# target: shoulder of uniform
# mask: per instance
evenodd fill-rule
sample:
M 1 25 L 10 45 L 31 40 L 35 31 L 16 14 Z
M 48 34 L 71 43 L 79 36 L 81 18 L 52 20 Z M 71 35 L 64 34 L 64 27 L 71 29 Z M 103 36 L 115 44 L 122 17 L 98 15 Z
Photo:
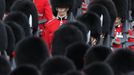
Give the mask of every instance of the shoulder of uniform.
M 48 21 L 46 24 L 48 24 L 54 21 L 55 19 L 56 18 L 53 19 Z
M 53 26 L 53 25 L 56 21 L 55 20 L 57 19 L 51 19 L 53 20 L 49 20 L 45 25 L 45 27 L 48 27 L 46 28 Z

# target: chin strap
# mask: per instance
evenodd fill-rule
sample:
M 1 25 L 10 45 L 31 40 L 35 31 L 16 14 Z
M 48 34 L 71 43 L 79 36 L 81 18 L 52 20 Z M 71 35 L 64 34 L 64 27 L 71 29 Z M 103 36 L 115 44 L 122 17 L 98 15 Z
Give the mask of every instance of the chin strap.
M 58 16 L 57 19 L 60 20 L 60 24 L 61 26 L 63 24 L 63 20 L 67 20 L 67 16 L 62 17 L 64 16 L 60 17 L 62 16 Z

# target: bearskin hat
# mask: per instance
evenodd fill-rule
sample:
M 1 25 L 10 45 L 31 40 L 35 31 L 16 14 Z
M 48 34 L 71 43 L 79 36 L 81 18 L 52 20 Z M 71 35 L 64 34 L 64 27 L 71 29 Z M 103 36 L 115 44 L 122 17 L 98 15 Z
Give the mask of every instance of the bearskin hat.
M 12 5 L 16 0 L 5 0 L 6 7 L 5 12 L 6 13 L 8 14 L 10 11 L 10 9 Z
M 14 3 L 11 8 L 11 11 L 19 11 L 23 13 L 29 18 L 31 13 L 32 16 L 32 30 L 34 35 L 37 31 L 38 27 L 38 15 L 36 7 L 34 3 L 30 0 L 18 0 L 15 2 Z
M 74 8 L 80 8 L 82 4 L 82 0 L 74 0 Z
M 39 69 L 41 68 L 41 64 L 45 61 L 48 56 L 49 58 L 48 51 L 48 50 L 44 42 L 41 38 L 35 37 L 30 37 L 26 38 L 20 41 L 17 45 L 15 49 L 16 51 L 16 55 L 15 59 L 17 66 L 23 65 L 26 64 L 31 64 L 35 66 Z
M 112 69 L 107 63 L 101 62 L 97 62 L 93 63 L 83 68 L 85 69 L 82 71 L 84 71 L 86 75 L 114 75 L 114 73 Z
M 132 0 L 131 1 L 131 9 L 134 10 L 134 4 L 133 6 L 134 1 Z
M 96 1 L 113 1 L 111 0 L 93 0 Z
M 53 5 L 55 8 L 60 7 L 67 7 L 72 8 L 73 4 L 73 0 L 51 0 L 52 7 Z
M 77 21 L 75 22 L 68 22 L 63 25 L 69 25 L 77 27 L 83 34 L 84 40 L 86 43 L 87 39 L 88 30 L 85 25 Z
M 56 8 L 58 7 L 62 8 L 64 7 L 67 8 L 65 7 L 69 8 L 68 14 L 69 12 L 70 14 L 70 10 L 71 12 L 74 4 L 74 1 L 72 0 L 50 0 L 51 3 L 54 16 L 57 16 L 57 13 Z
M 62 75 L 86 75 L 82 73 L 81 72 L 76 70 L 75 70 L 71 70 L 73 71 L 69 71 Z
M 112 50 L 110 48 L 102 46 L 94 46 L 96 47 L 91 47 L 85 54 L 84 58 L 84 62 L 85 66 L 89 64 L 93 63 L 97 61 L 104 61 L 112 52 Z
M 100 16 L 95 13 L 90 11 L 91 12 L 88 12 L 78 17 L 77 20 L 84 24 L 88 29 L 89 30 L 91 31 L 91 36 L 99 39 L 101 30 L 101 22 L 99 17 Z
M 51 57 L 47 59 L 44 63 L 42 67 L 42 75 L 53 75 L 56 74 L 54 75 L 63 74 L 71 70 L 76 70 L 76 69 L 72 61 L 66 57 L 62 56 L 56 56 L 52 57 L 51 59 Z
M 4 21 L 7 22 L 11 22 L 11 21 L 15 22 L 22 27 L 25 33 L 25 35 L 26 37 L 31 36 L 31 32 L 30 27 L 27 16 L 21 12 L 10 12 L 12 13 L 8 13 L 10 14 L 6 17 Z
M 6 51 L 9 56 L 11 56 L 13 51 L 15 47 L 15 39 L 16 41 L 15 36 L 11 27 L 7 25 L 6 24 L 7 35 L 8 39 L 7 37 L 8 41 L 8 43 Z
M 6 22 L 6 23 L 12 30 L 15 37 L 15 44 L 16 44 L 21 40 L 25 38 L 25 33 L 22 27 L 16 23 L 14 22 Z
M 134 71 L 130 72 L 125 75 L 134 75 Z
M 7 33 L 5 25 L 1 20 L 0 22 L 0 51 L 3 51 L 7 49 L 8 41 Z
M 76 66 L 77 69 L 80 70 L 83 68 L 84 62 L 84 56 L 88 49 L 89 47 L 90 49 L 90 46 L 84 43 L 80 42 L 76 43 L 71 44 L 67 47 L 65 51 L 66 51 L 65 56 L 66 56 L 73 61 Z
M 131 1 L 131 10 L 134 10 L 134 4 L 133 6 L 134 1 L 132 0 Z
M 83 35 L 81 31 L 77 28 L 73 26 L 62 25 L 54 34 L 54 38 L 52 44 L 52 55 L 64 55 L 65 51 L 65 48 L 69 45 L 76 42 L 84 41 Z
M 123 49 L 119 49 L 117 50 L 109 56 L 106 60 L 107 63 L 111 66 L 113 70 L 115 75 L 121 75 L 123 73 L 127 73 L 131 71 L 134 71 L 134 63 L 133 65 L 134 59 L 134 52 L 132 52 L 132 50 L 125 48 Z
M 5 12 L 6 7 L 5 0 L 0 0 L 0 20 L 2 20 Z
M 102 33 L 106 34 L 110 33 L 110 29 L 111 19 L 109 12 L 105 6 L 100 4 L 91 4 L 93 5 L 89 5 L 88 10 L 89 11 L 93 11 L 91 12 L 97 13 L 101 18 L 101 15 L 103 15 L 103 19 L 101 25 L 102 23 Z
M 116 7 L 118 15 L 118 17 L 122 18 L 123 20 L 127 20 L 126 19 L 128 16 L 128 0 L 113 0 L 114 3 Z
M 132 0 L 128 0 L 128 10 L 131 10 L 132 4 L 131 5 Z
M 111 23 L 110 28 L 111 34 L 112 32 L 113 26 L 116 18 L 117 16 L 117 10 L 114 3 L 110 0 L 98 0 L 94 1 L 88 5 L 96 4 L 100 4 L 105 6 L 108 10 L 111 18 Z
M 32 65 L 23 65 L 21 66 L 20 66 L 13 70 L 10 74 L 11 75 L 40 75 L 40 73 L 37 68 Z

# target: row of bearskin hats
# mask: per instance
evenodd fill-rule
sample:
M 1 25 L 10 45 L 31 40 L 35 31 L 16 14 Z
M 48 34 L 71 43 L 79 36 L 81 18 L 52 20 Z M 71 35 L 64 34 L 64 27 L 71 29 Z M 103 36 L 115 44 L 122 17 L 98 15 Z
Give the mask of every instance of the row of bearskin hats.
M 107 1 L 101 1 L 97 0 L 95 1 L 94 1 L 90 4 L 89 9 L 89 13 L 86 14 L 89 14 L 92 10 L 92 12 L 96 12 L 96 14 L 98 17 L 99 19 L 101 16 L 101 14 L 105 14 L 103 18 L 103 23 L 102 28 L 100 27 L 101 23 L 100 23 L 98 18 L 98 21 L 96 20 L 97 18 L 93 20 L 97 21 L 93 23 L 97 23 L 95 24 L 90 24 L 90 28 L 88 27 L 90 31 L 91 29 L 91 35 L 93 35 L 93 36 L 98 38 L 99 36 L 96 35 L 100 35 L 100 32 L 106 33 L 106 35 L 111 32 L 112 32 L 113 24 L 117 15 L 115 6 L 113 2 L 109 0 Z M 35 17 L 32 19 L 35 19 L 31 22 L 36 22 L 36 23 L 32 23 L 34 24 L 33 27 L 33 31 L 36 31 L 37 29 L 37 16 L 37 12 L 33 12 L 32 10 L 25 11 L 29 8 L 36 8 L 33 6 L 34 7 L 30 7 L 33 5 L 29 3 L 24 1 L 23 2 L 19 1 L 18 1 L 11 7 L 11 11 L 20 11 L 24 12 L 28 17 L 30 13 L 31 14 Z M 69 7 L 71 11 L 73 8 L 80 7 L 81 3 L 80 0 L 76 5 L 76 7 L 72 4 L 77 2 L 75 2 L 77 0 L 74 0 L 74 2 L 71 1 L 73 0 L 69 1 L 59 0 L 60 1 L 51 0 L 52 7 L 54 15 L 56 14 L 56 7 Z M 97 11 L 93 8 L 99 8 L 97 9 L 102 8 L 98 11 Z M 88 24 L 85 25 L 89 26 L 89 22 Z M 119 10 L 124 11 L 124 10 L 119 9 Z M 90 18 L 92 18 L 91 16 Z M 83 19 L 85 19 L 84 17 Z M 86 23 L 85 21 L 84 23 Z M 25 7 L 26 6 L 28 7 Z M 120 9 L 120 6 L 119 7 Z M 104 10 L 106 11 L 103 11 Z M 94 26 L 91 26 L 92 25 Z M 97 30 L 94 30 L 95 29 Z M 102 31 L 99 31 L 100 30 Z
M 31 14 L 32 16 L 32 24 L 33 34 L 36 34 L 38 27 L 38 18 L 37 20 L 38 16 L 37 11 L 35 6 L 32 2 L 28 2 L 32 0 L 10 0 L 12 1 L 5 0 L 6 2 L 5 1 L 6 4 L 5 13 L 8 13 L 12 11 L 18 11 L 22 12 L 29 18 Z M 68 13 L 71 13 L 69 12 L 73 10 L 72 9 L 80 8 L 80 7 L 82 3 L 82 1 L 80 0 L 72 0 L 68 1 L 62 0 L 57 1 L 53 0 L 50 0 L 50 2 L 52 6 L 54 16 L 56 16 L 57 11 L 56 10 L 57 7 L 69 7 L 70 9 Z
M 14 48 L 18 42 L 26 37 L 28 37 L 34 35 L 34 31 L 33 34 L 32 31 L 31 31 L 27 15 L 23 11 L 25 7 L 23 8 L 22 9 L 23 5 L 26 6 L 27 6 L 29 14 L 36 16 L 34 12 L 31 11 L 35 8 L 36 9 L 34 5 L 35 4 L 30 1 L 25 0 L 23 3 L 23 1 L 21 2 L 21 0 L 17 0 L 12 6 L 11 5 L 14 0 L 13 1 L 1 0 L 1 7 L 0 5 L 1 13 L 0 11 L 1 16 L 0 17 L 1 17 L 0 26 L 1 29 L 0 30 L 1 31 L 0 42 L 1 43 L 0 50 L 1 51 L 3 52 L 5 49 L 10 56 L 11 54 L 14 49 Z M 18 3 L 22 3 L 23 4 L 19 4 L 20 6 L 20 8 L 19 9 L 15 7 L 17 7 L 18 6 Z M 38 22 L 38 20 L 35 20 L 36 19 L 38 18 L 34 17 L 35 18 L 34 20 L 33 22 Z M 32 27 L 36 26 L 38 26 L 38 23 L 34 23 L 34 26 Z M 38 28 L 36 27 L 34 28 L 33 27 L 33 31 L 35 29 L 35 33 L 36 31 L 36 29 L 35 28 Z M 35 11 L 36 13 L 37 15 L 37 11 Z M 8 4 L 9 2 L 9 6 Z M 29 4 L 29 8 L 28 6 Z M 11 9 L 9 8 L 11 7 Z
M 115 6 L 113 2 L 109 0 L 95 0 L 89 7 L 89 11 L 85 14 L 84 14 L 79 17 L 78 17 L 76 22 L 70 22 L 61 27 L 56 31 L 55 36 L 53 43 L 53 50 L 52 55 L 64 55 L 68 57 L 68 58 L 62 56 L 52 57 L 48 54 L 48 50 L 46 46 L 43 41 L 39 38 L 38 37 L 34 37 L 24 38 L 31 35 L 27 17 L 28 15 L 34 13 L 22 13 L 25 9 L 20 9 L 16 7 L 13 10 L 4 20 L 4 22 L 0 22 L 0 32 L 3 34 L 0 34 L 0 50 L 6 50 L 7 46 L 14 45 L 15 45 L 16 54 L 15 61 L 17 66 L 21 66 L 15 69 L 10 75 L 27 75 L 25 74 L 32 75 L 40 75 L 40 74 L 37 69 L 41 70 L 42 74 L 43 75 L 52 75 L 56 74 L 57 75 L 59 74 L 68 75 L 72 74 L 73 75 L 76 73 L 79 75 L 99 75 L 97 74 L 104 75 L 119 75 L 126 74 L 134 70 L 133 61 L 134 63 L 134 53 L 127 49 L 120 50 L 116 51 L 112 54 L 112 50 L 109 48 L 103 47 L 101 46 L 89 48 L 90 46 L 84 42 L 88 41 L 86 35 L 90 29 L 91 33 L 91 36 L 100 39 L 101 32 L 102 33 L 109 34 L 113 24 L 115 19 L 117 15 L 116 11 L 114 8 Z M 61 0 L 61 2 L 51 6 L 66 7 L 72 8 L 73 7 L 69 4 L 68 0 Z M 8 62 L 2 58 L 0 58 L 3 62 L 4 61 L 5 65 L 1 64 L 0 65 L 4 67 L 4 68 L 7 67 L 7 70 L 3 70 L 8 72 L 2 72 L 4 73 L 8 73 L 10 70 L 9 66 L 10 67 Z M 38 68 L 36 68 L 32 66 L 24 66 L 24 64 L 31 64 L 37 67 Z M 102 13 L 103 15 L 103 22 L 101 27 L 101 21 L 100 19 Z M 82 73 L 80 72 L 75 72 L 76 68 L 80 70 L 82 69 Z M 19 5 L 24 2 L 22 1 L 18 1 Z M 106 61 L 104 62 L 96 62 L 98 61 Z M 20 18 L 21 22 L 17 19 Z M 55 2 L 53 3 L 57 2 L 59 1 L 53 1 Z M 19 11 L 21 10 L 22 12 L 17 12 Z M 74 36 L 72 37 L 67 37 L 69 36 Z M 76 44 L 76 41 L 80 41 L 78 42 Z M 78 52 L 78 55 L 75 53 Z M 81 58 L 84 57 L 84 60 Z M 64 6 L 60 5 L 64 4 Z M 66 48 L 64 47 L 69 46 Z M 65 74 L 63 73 L 68 72 Z M 96 11 L 98 10 L 99 12 Z M 25 24 L 22 23 L 24 22 Z M 15 44 L 12 43 L 14 42 Z M 15 46 L 10 46 L 13 47 Z M 68 71 L 71 70 L 73 71 Z
M 109 11 L 110 14 L 112 19 L 112 22 L 115 21 L 115 17 L 120 17 L 124 19 L 126 19 L 126 16 L 128 16 L 128 10 L 132 10 L 133 11 L 133 7 L 134 7 L 134 5 L 133 5 L 133 0 L 123 0 L 123 1 L 120 1 L 120 0 L 102 0 L 102 1 L 101 0 L 94 0 L 94 1 L 92 1 L 92 3 L 90 3 L 89 7 L 92 6 L 92 4 L 94 5 L 94 4 L 99 4 L 105 6 L 106 8 L 114 8 L 110 10 L 110 9 L 107 9 Z M 77 4 L 79 4 L 78 6 L 82 4 L 79 4 L 79 1 L 77 1 Z M 108 3 L 108 4 L 105 3 Z M 75 3 L 75 2 L 74 2 Z M 108 5 L 109 4 L 109 5 Z M 77 6 L 77 5 L 76 5 Z
M 124 18 L 126 15 L 127 14 L 128 2 L 125 1 L 127 0 L 124 0 L 124 1 L 120 3 L 117 0 L 117 2 L 113 0 L 114 1 L 108 0 L 99 1 L 101 0 L 95 0 L 88 6 L 88 10 L 87 13 L 82 15 L 77 18 L 77 22 L 78 21 L 84 25 L 85 25 L 88 31 L 90 30 L 91 32 L 91 36 L 92 36 L 98 39 L 98 40 L 100 39 L 100 35 L 103 34 L 105 35 L 103 36 L 106 36 L 112 32 L 113 24 L 115 20 L 116 16 Z M 35 12 L 34 13 L 32 9 L 34 9 L 34 11 L 36 11 L 34 4 L 31 3 L 33 2 L 26 0 L 19 0 L 15 2 L 12 6 L 10 10 L 10 11 L 12 13 L 9 13 L 9 15 L 3 20 L 8 24 L 14 24 L 10 22 L 13 21 L 17 22 L 17 24 L 20 24 L 25 31 L 25 36 L 27 36 L 31 35 L 29 24 L 27 19 L 26 21 L 26 16 L 29 17 L 29 13 L 30 14 L 36 17 L 34 17 L 32 22 L 37 22 L 32 24 L 34 24 L 33 27 L 33 32 L 35 28 L 36 31 L 37 29 L 38 24 L 37 17 L 37 12 Z M 69 7 L 71 11 L 74 7 L 75 8 L 73 4 L 74 3 L 76 2 L 74 1 L 75 2 L 70 1 L 58 0 L 59 1 L 51 0 L 52 8 L 52 9 L 56 9 L 58 7 Z M 17 20 L 16 17 L 16 16 L 21 18 L 22 16 L 24 17 L 20 20 L 24 22 L 19 22 L 18 18 Z M 101 16 L 102 14 L 103 16 L 103 22 L 100 20 Z M 84 35 L 85 41 L 86 39 L 87 41 L 86 36 L 87 31 Z M 78 8 L 80 4 L 81 6 L 81 1 L 79 5 L 76 4 L 76 5 Z M 6 8 L 6 12 L 8 12 L 9 10 L 9 9 Z M 17 11 L 22 11 L 20 12 L 15 12 Z M 8 3 L 6 2 L 7 3 L 7 7 L 8 7 Z M 21 12 L 23 12 L 23 16 L 22 14 Z M 126 6 L 123 5 L 127 4 Z M 119 7 L 123 6 L 122 7 L 122 8 Z M 10 5 L 10 0 L 9 3 Z M 11 3 L 12 5 L 12 0 Z M 118 3 L 120 4 L 115 4 Z M 28 7 L 25 7 L 26 6 Z M 27 10 L 28 9 L 30 10 Z M 120 12 L 121 11 L 123 12 Z M 12 19 L 13 18 L 15 19 Z M 22 24 L 23 23 L 25 24 Z M 17 39 L 17 36 L 16 37 Z
M 84 14 L 78 17 L 77 20 L 81 22 L 87 26 L 85 27 L 89 28 L 87 29 L 91 31 L 91 37 L 95 38 L 97 40 L 97 44 L 101 44 L 102 46 L 106 41 L 107 43 L 108 44 L 107 40 L 108 41 L 111 41 L 106 39 L 111 35 L 112 31 L 113 25 L 117 15 L 116 8 L 113 2 L 114 1 L 108 0 L 95 0 L 93 1 L 89 4 L 87 13 Z M 100 19 L 101 17 L 102 19 L 102 20 Z M 103 19 L 102 17 L 103 15 Z
M 95 38 L 99 39 L 99 38 L 101 34 L 102 33 L 106 33 L 106 34 L 110 33 L 110 30 L 112 30 L 112 25 L 115 20 L 116 16 L 117 16 L 116 9 L 114 3 L 110 0 L 102 1 L 98 0 L 94 0 L 89 6 L 89 9 L 87 13 L 77 18 L 77 20 L 84 24 L 89 29 L 87 30 L 91 30 L 91 36 L 95 37 Z M 24 0 L 17 0 L 11 7 L 11 9 L 9 15 L 3 20 L 8 24 L 14 24 L 16 23 L 10 23 L 13 22 L 13 21 L 18 23 L 17 24 L 20 24 L 25 31 L 24 33 L 21 32 L 21 34 L 23 34 L 25 33 L 25 36 L 27 36 L 31 35 L 28 21 L 26 17 L 27 15 L 28 17 L 30 13 L 31 14 L 36 17 L 32 18 L 35 19 L 31 22 L 36 22 L 36 23 L 32 23 L 34 24 L 33 29 L 37 30 L 37 16 L 37 12 L 34 5 L 31 1 L 26 0 L 22 1 Z M 61 0 L 55 1 L 56 0 L 51 0 L 52 6 L 52 8 L 61 7 L 69 7 L 70 9 L 70 10 L 74 7 L 73 4 L 72 0 L 68 1 L 63 0 L 59 1 Z M 100 19 L 102 13 L 104 15 L 103 19 L 103 23 L 101 28 L 101 23 Z M 19 18 L 17 17 L 21 18 L 21 22 L 17 19 L 15 18 Z M 16 35 L 15 37 L 17 38 L 20 37 Z M 10 10 L 6 8 L 7 12 Z M 34 11 L 35 11 L 34 13 L 32 10 L 33 9 L 35 9 Z M 7 8 L 8 6 L 8 2 L 6 2 L 7 4 Z M 15 12 L 17 11 L 22 11 L 20 12 Z M 99 8 L 99 12 L 97 11 Z M 10 5 L 10 0 L 9 3 Z M 4 4 L 3 7 L 5 6 Z M 16 31 L 15 33 L 17 33 Z M 4 11 L 4 8 L 3 9 Z M 27 10 L 28 9 L 30 10 Z M 21 13 L 22 12 L 24 13 Z
M 37 17 L 38 19 L 37 11 L 33 2 L 29 0 L 12 0 L 8 1 L 10 0 L 3 1 L 5 0 L 1 0 L 1 8 L 0 6 L 1 12 L 1 16 L 0 14 L 1 20 L 2 20 L 4 16 L 4 12 L 7 16 L 4 18 L 4 22 L 1 22 L 1 39 L 0 39 L 2 44 L 0 48 L 1 48 L 0 50 L 6 50 L 7 48 L 7 46 L 10 46 L 8 44 L 12 45 L 13 48 L 17 42 L 18 43 L 19 40 L 25 38 L 23 37 L 28 37 L 33 35 L 31 34 L 35 34 L 37 30 L 38 26 L 38 22 Z M 30 24 L 29 26 L 28 18 L 30 14 L 31 14 L 33 18 L 32 23 L 33 21 L 33 28 L 32 26 L 33 32 L 34 33 L 31 33 Z M 72 8 L 73 7 L 72 4 L 68 3 L 70 2 L 66 3 L 65 1 L 65 6 L 68 6 Z M 57 5 L 55 6 L 60 6 L 60 3 L 56 3 Z M 4 26 L 5 22 L 7 24 L 6 27 L 5 29 L 5 24 Z M 15 44 L 10 44 L 10 42 L 13 43 Z M 54 3 L 55 5 L 55 0 Z M 61 2 L 62 4 L 62 1 Z M 7 37 L 8 36 L 10 37 Z
M 85 23 L 88 27 L 90 31 L 91 29 L 91 38 L 92 36 L 98 39 L 99 40 L 101 40 L 100 35 L 102 35 L 103 33 L 104 38 L 103 36 L 104 40 L 103 38 L 104 41 L 102 42 L 106 42 L 106 41 L 107 37 L 109 37 L 110 34 L 110 38 L 114 30 L 113 31 L 114 23 L 117 17 L 120 17 L 121 18 L 121 22 L 124 23 L 126 19 L 127 21 L 129 17 L 129 13 L 130 7 L 132 11 L 132 5 L 129 5 L 133 2 L 131 0 L 127 1 L 129 0 L 124 0 L 120 2 L 120 0 L 95 0 L 91 2 L 88 7 L 88 10 L 86 14 L 82 15 L 83 16 L 79 18 L 77 19 L 81 19 L 79 20 L 84 22 L 82 23 Z M 92 17 L 90 20 L 89 18 L 91 17 L 87 17 L 87 14 L 91 13 L 89 12 L 97 13 L 95 14 L 99 16 L 100 19 L 103 14 L 103 21 L 102 19 L 100 23 L 99 20 L 99 18 L 97 22 L 97 18 L 93 20 Z M 92 18 L 92 22 L 90 22 L 91 20 Z M 109 42 L 109 46 L 111 45 Z M 111 41 L 109 40 L 107 40 L 107 41 Z M 94 20 L 94 25 L 93 23 Z M 85 15 L 85 18 L 84 16 Z M 90 24 L 91 23 L 93 24 Z
M 65 75 L 73 71 L 75 72 L 75 71 L 79 70 L 82 72 L 77 72 L 81 75 L 96 75 L 100 74 L 105 75 L 120 75 L 129 73 L 133 72 L 134 68 L 133 69 L 134 54 L 131 50 L 127 49 L 120 49 L 116 51 L 112 52 L 112 51 L 110 48 L 101 46 L 89 47 L 89 45 L 82 43 L 76 43 L 69 46 L 68 46 L 67 50 L 69 50 L 62 56 L 49 56 L 47 52 L 47 49 L 42 40 L 36 37 L 32 37 L 25 39 L 19 43 L 16 49 L 17 53 L 16 52 L 16 57 L 15 59 L 17 64 L 17 68 L 12 71 L 10 75 L 16 75 L 27 74 L 27 73 L 30 75 L 40 75 L 39 71 L 41 71 L 42 75 L 65 74 Z M 0 62 L 1 63 L 0 65 L 6 68 L 3 72 L 3 73 L 6 72 L 5 74 L 10 72 L 11 71 L 9 67 L 10 67 L 9 64 L 4 58 L 0 57 L 0 61 L 1 60 L 4 62 Z M 33 65 L 28 65 L 28 64 L 32 64 Z M 1 64 L 6 63 L 3 65 Z M 78 55 L 76 53 L 77 51 Z M 39 48 L 41 49 L 38 49 Z M 34 61 L 35 60 L 37 61 Z

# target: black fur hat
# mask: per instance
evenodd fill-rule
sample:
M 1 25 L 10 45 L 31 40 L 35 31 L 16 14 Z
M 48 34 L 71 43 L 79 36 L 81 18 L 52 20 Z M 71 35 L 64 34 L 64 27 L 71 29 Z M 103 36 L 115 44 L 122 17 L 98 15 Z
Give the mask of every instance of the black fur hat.
M 7 22 L 13 22 L 11 21 L 15 22 L 22 27 L 25 33 L 25 35 L 26 37 L 31 36 L 30 26 L 28 21 L 29 21 L 26 15 L 20 12 L 10 12 L 12 13 L 8 13 L 10 14 L 6 17 L 4 21 Z
M 93 0 L 96 1 L 113 1 L 111 0 Z
M 121 75 L 123 73 L 127 73 L 131 71 L 134 71 L 134 63 L 133 65 L 134 59 L 134 52 L 129 49 L 120 49 L 116 51 L 107 58 L 106 61 L 112 68 L 114 71 L 115 75 Z
M 10 74 L 11 75 L 41 75 L 37 68 L 31 65 L 24 65 L 20 66 L 13 70 Z
M 76 70 L 73 70 L 69 71 L 62 75 L 86 75 L 81 72 Z
M 16 0 L 5 0 L 6 7 L 5 12 L 6 13 L 8 14 L 10 11 L 10 9 L 12 5 Z
M 66 51 L 65 56 L 66 56 L 73 61 L 79 71 L 80 70 L 83 68 L 84 62 L 84 56 L 88 49 L 89 47 L 90 49 L 90 46 L 84 43 L 80 42 L 76 43 L 71 44 L 67 47 L 65 51 Z
M 3 51 L 7 49 L 8 41 L 7 33 L 5 25 L 1 20 L 0 22 L 0 51 Z
M 103 20 L 101 21 L 102 23 L 101 22 L 102 26 L 102 33 L 106 34 L 110 33 L 110 29 L 111 19 L 108 9 L 103 5 L 99 4 L 93 4 L 88 6 L 88 11 L 91 11 L 98 14 L 100 18 L 102 14 L 103 16 Z
M 74 0 L 74 8 L 80 8 L 82 5 L 82 0 Z
M 84 57 L 84 62 L 85 66 L 89 64 L 93 63 L 97 61 L 104 61 L 112 52 L 112 50 L 110 48 L 102 46 L 94 46 L 96 47 L 91 47 L 86 53 Z
M 132 0 L 131 1 L 131 9 L 134 10 L 134 4 L 133 6 L 134 1 Z
M 16 1 L 15 1 L 11 8 L 11 11 L 19 11 L 23 13 L 29 18 L 31 14 L 32 16 L 32 29 L 34 35 L 37 31 L 38 27 L 38 15 L 36 7 L 34 3 L 32 2 L 34 1 L 28 0 L 18 0 Z
M 70 14 L 70 10 L 71 12 L 74 4 L 74 1 L 72 0 L 50 0 L 51 3 L 54 16 L 57 16 L 57 13 L 56 8 L 59 7 L 63 8 L 63 7 L 67 8 L 65 7 L 69 8 L 68 14 L 69 12 Z
M 60 7 L 67 7 L 72 8 L 73 4 L 73 0 L 51 0 L 52 7 L 53 6 L 57 7 L 55 8 Z
M 132 4 L 131 5 L 132 0 L 128 0 L 128 10 L 131 10 Z
M 134 71 L 130 72 L 126 73 L 128 74 L 123 74 L 126 75 L 134 75 Z
M 131 0 L 130 4 L 131 2 L 131 12 L 132 10 L 131 16 L 134 21 L 134 0 Z
M 112 68 L 106 63 L 102 62 L 97 62 L 93 63 L 85 67 L 83 70 L 84 71 L 86 75 L 114 75 Z
M 64 56 L 56 56 L 52 57 L 51 59 L 51 57 L 47 59 L 44 63 L 42 67 L 42 75 L 54 75 L 63 74 L 71 70 L 75 70 L 76 69 L 72 61 Z
M 84 39 L 85 43 L 87 40 L 88 28 L 87 30 L 86 26 L 78 21 L 74 22 L 68 22 L 63 25 L 69 25 L 77 27 L 83 34 Z
M 29 37 L 27 38 L 26 38 L 18 43 L 15 49 L 16 51 L 16 55 L 15 59 L 17 66 L 23 65 L 26 64 L 30 64 L 34 65 L 38 68 L 40 69 L 41 65 L 46 59 L 47 58 L 49 57 L 48 52 L 48 50 L 44 42 L 41 38 L 35 37 Z
M 15 36 L 11 27 L 7 25 L 6 24 L 7 35 L 8 39 L 8 43 L 6 51 L 9 56 L 11 56 L 13 51 L 15 47 L 15 39 L 16 41 Z
M 0 20 L 2 20 L 5 12 L 6 7 L 5 0 L 0 0 Z
M 25 33 L 22 27 L 16 23 L 14 22 L 6 22 L 6 23 L 12 30 L 15 37 L 15 44 L 16 44 L 21 40 L 25 38 Z
M 94 1 L 88 5 L 96 4 L 100 4 L 103 5 L 108 9 L 111 19 L 110 31 L 112 32 L 113 26 L 117 16 L 117 10 L 114 3 L 110 0 L 98 0 Z
M 101 22 L 99 17 L 100 16 L 93 12 L 88 12 L 78 17 L 77 20 L 81 22 L 87 26 L 85 27 L 89 28 L 87 29 L 91 31 L 91 36 L 99 39 L 101 30 Z
M 128 9 L 128 1 L 130 0 L 112 0 L 114 3 L 116 7 L 118 15 L 118 17 L 123 18 L 121 19 L 126 20 L 129 14 L 127 13 L 129 12 Z
M 76 27 L 69 25 L 71 26 L 67 25 L 69 26 L 65 25 L 62 25 L 54 34 L 54 38 L 52 44 L 52 55 L 64 55 L 65 51 L 65 48 L 69 45 L 73 43 L 83 41 L 84 40 L 82 32 Z
M 0 75 L 9 75 L 9 74 L 11 71 L 11 66 L 8 60 L 4 57 L 0 56 Z

